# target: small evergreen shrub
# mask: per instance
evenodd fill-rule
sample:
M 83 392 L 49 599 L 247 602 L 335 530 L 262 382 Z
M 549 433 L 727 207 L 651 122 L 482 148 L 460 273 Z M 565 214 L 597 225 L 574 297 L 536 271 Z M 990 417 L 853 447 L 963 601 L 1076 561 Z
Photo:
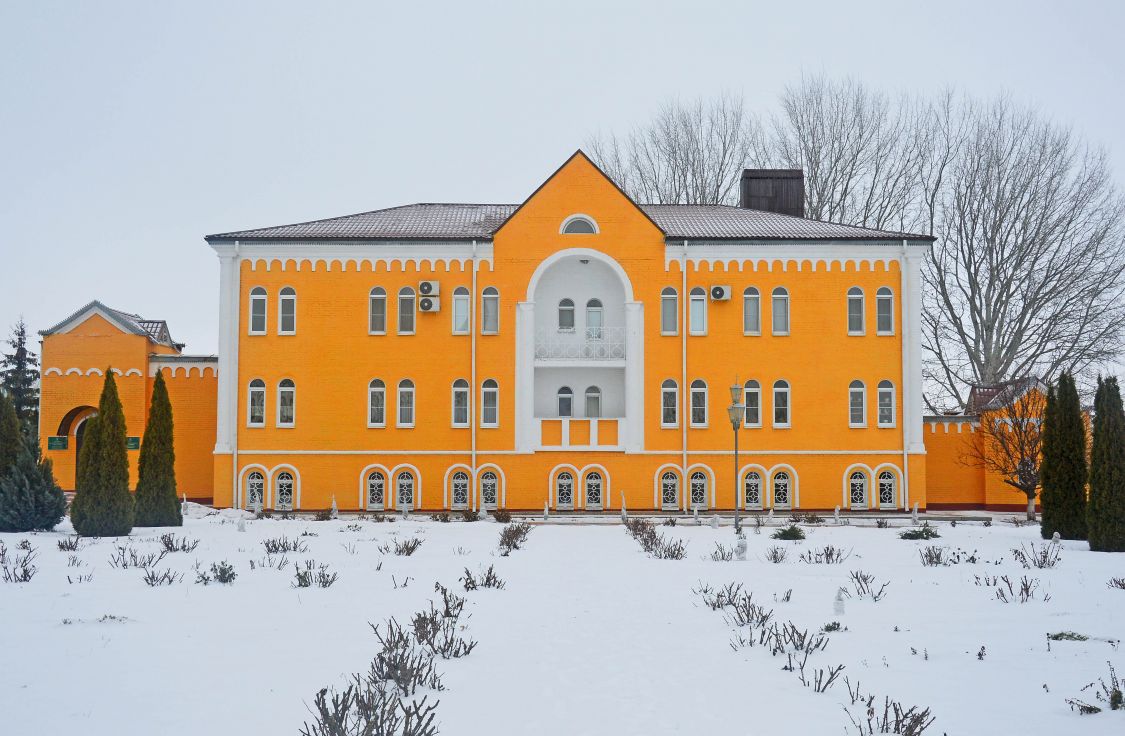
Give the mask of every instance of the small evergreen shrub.
M 661 523 L 662 527 L 663 526 L 675 527 L 677 523 L 677 518 L 672 516 L 665 518 Z
M 217 563 L 212 563 L 209 573 L 197 569 L 197 584 L 207 585 L 213 582 L 226 585 L 232 584 L 237 577 L 237 574 L 231 564 L 224 560 Z
M 889 528 L 890 525 L 889 520 L 881 518 L 876 520 L 876 528 L 880 528 L 882 529 Z
M 331 509 L 323 509 L 318 511 L 314 515 L 314 520 L 322 522 L 325 521 L 330 521 L 334 518 Z
M 906 540 L 927 540 L 941 537 L 937 529 L 930 525 L 928 521 L 923 523 L 920 527 L 905 530 L 899 534 L 900 538 Z
M 777 529 L 771 534 L 771 538 L 777 540 L 793 541 L 798 540 L 804 540 L 806 536 L 802 528 L 794 524 L 790 524 L 789 526 Z
M 452 520 L 451 516 L 447 511 L 442 513 L 435 513 L 430 516 L 431 521 L 442 523 L 448 523 Z

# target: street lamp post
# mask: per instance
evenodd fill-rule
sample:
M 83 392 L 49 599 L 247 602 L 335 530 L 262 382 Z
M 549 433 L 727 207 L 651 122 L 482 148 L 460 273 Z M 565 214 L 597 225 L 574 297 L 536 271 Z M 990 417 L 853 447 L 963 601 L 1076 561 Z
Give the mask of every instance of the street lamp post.
M 728 409 L 728 416 L 730 420 L 734 436 L 734 485 L 735 489 L 734 524 L 736 536 L 741 533 L 739 507 L 739 452 L 738 448 L 739 430 L 745 411 L 745 405 L 741 402 L 742 396 L 742 388 L 736 379 L 735 383 L 729 388 L 732 402 Z

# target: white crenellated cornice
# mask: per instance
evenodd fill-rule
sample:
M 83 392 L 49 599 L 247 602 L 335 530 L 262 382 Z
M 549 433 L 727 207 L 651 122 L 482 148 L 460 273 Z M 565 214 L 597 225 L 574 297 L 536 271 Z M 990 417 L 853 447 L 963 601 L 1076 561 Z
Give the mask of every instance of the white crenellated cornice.
M 372 270 L 381 267 L 391 270 L 403 270 L 411 263 L 417 271 L 425 264 L 430 271 L 453 271 L 456 264 L 465 273 L 471 269 L 474 253 L 473 243 L 461 241 L 429 241 L 413 242 L 363 241 L 354 243 L 330 242 L 214 243 L 210 246 L 221 256 L 236 256 L 241 261 L 249 262 L 253 271 L 263 268 L 268 271 L 278 268 L 284 272 L 292 266 L 296 271 L 351 271 Z M 491 267 L 493 263 L 493 245 L 491 241 L 477 242 L 477 259 Z
M 690 241 L 685 249 L 684 244 L 670 242 L 665 245 L 665 270 L 669 271 L 685 257 L 696 271 L 709 270 L 713 272 L 758 272 L 789 271 L 791 266 L 798 272 L 805 270 L 807 263 L 811 271 L 843 271 L 849 264 L 856 269 L 865 264 L 873 268 L 879 262 L 886 270 L 892 262 L 901 262 L 904 251 L 903 241 L 872 242 L 832 241 L 725 242 L 721 241 L 706 242 Z M 906 247 L 909 258 L 921 257 L 930 251 L 931 244 L 909 241 Z

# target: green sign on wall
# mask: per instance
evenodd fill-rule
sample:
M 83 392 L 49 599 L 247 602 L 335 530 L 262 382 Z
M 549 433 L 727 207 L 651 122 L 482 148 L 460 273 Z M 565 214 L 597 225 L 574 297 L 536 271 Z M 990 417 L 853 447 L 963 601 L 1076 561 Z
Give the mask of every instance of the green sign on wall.
M 131 436 L 126 438 L 126 444 L 127 450 L 139 450 L 140 446 L 140 437 Z
M 47 450 L 64 450 L 68 449 L 68 436 L 49 436 L 47 439 Z

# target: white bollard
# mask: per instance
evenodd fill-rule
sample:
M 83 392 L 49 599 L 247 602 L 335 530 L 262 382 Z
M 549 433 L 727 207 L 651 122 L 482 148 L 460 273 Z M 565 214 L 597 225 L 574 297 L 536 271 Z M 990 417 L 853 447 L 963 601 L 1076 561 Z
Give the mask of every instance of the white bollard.
M 747 546 L 747 542 L 744 536 L 740 533 L 738 537 L 738 541 L 736 542 L 735 549 L 736 559 L 739 561 L 746 561 Z
M 245 532 L 246 530 L 245 520 L 240 517 L 237 524 L 237 532 Z
M 913 507 L 912 514 L 912 525 L 918 525 L 918 502 L 915 502 Z
M 719 529 L 720 523 L 719 517 L 716 515 L 712 515 L 710 522 L 710 527 L 715 530 Z
M 546 521 L 548 520 L 549 512 L 549 500 L 544 505 L 543 516 L 543 520 Z
M 840 616 L 844 615 L 845 611 L 844 600 L 844 588 L 839 588 L 835 597 L 833 609 L 835 615 Z
M 834 511 L 834 523 L 839 526 L 840 520 L 840 506 L 836 504 Z
M 338 519 L 338 508 L 336 500 L 333 494 L 331 504 L 330 515 L 332 519 Z

